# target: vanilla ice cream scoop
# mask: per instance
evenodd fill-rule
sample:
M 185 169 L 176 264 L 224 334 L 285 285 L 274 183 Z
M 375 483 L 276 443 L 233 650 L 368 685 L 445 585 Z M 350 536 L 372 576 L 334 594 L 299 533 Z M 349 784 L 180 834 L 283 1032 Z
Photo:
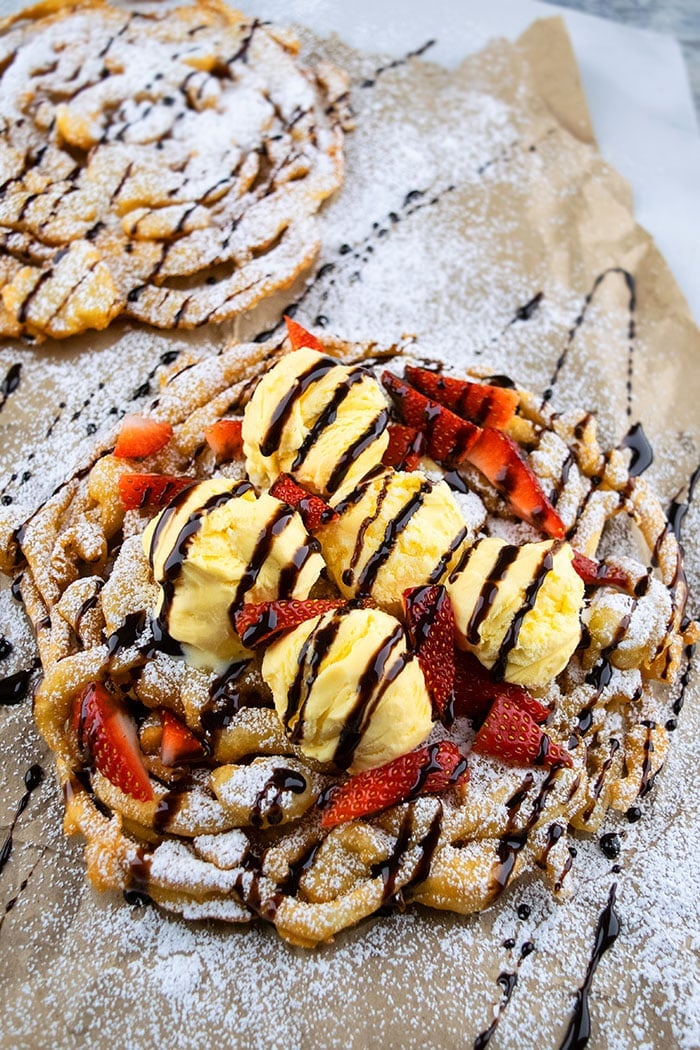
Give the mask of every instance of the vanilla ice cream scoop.
M 242 430 L 247 474 L 256 485 L 267 488 L 282 473 L 291 473 L 301 485 L 324 497 L 345 489 L 381 461 L 388 442 L 388 419 L 387 404 L 380 385 L 365 366 L 343 366 L 333 358 L 310 348 L 303 347 L 286 355 L 262 378 L 245 410 Z
M 355 772 L 382 764 L 419 746 L 431 731 L 431 703 L 418 661 L 408 652 L 403 626 L 393 617 L 381 610 L 344 607 L 307 621 L 269 646 L 263 658 L 262 674 L 273 693 L 275 706 L 290 739 L 311 757 Z
M 457 563 L 486 517 L 486 511 L 476 497 L 467 521 L 445 481 L 432 481 L 419 471 L 407 472 L 385 470 L 373 472 L 343 499 L 334 504 L 339 517 L 316 533 L 332 579 L 346 597 L 369 596 L 393 613 L 400 614 L 402 593 L 408 587 L 442 582 Z
M 483 665 L 492 671 L 496 679 L 533 687 L 547 684 L 565 667 L 580 641 L 584 586 L 572 563 L 573 551 L 569 544 L 554 540 L 513 546 L 497 538 L 483 538 L 474 545 L 460 571 L 451 576 L 447 585 L 455 616 L 458 644 L 474 653 Z
M 268 494 L 257 497 L 249 483 L 220 478 L 196 483 L 181 493 L 147 527 L 142 541 L 161 591 L 157 612 L 159 623 L 169 636 L 181 644 L 189 663 L 219 671 L 247 653 L 234 629 L 233 614 L 245 602 L 261 602 L 281 597 L 306 598 L 325 567 L 316 541 L 309 536 L 298 514 Z

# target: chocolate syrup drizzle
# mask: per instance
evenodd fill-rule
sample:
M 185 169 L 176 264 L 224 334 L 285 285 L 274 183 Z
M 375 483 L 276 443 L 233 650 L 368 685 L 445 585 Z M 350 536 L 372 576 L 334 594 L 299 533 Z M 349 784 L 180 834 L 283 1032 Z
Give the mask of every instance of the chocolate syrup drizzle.
M 22 363 L 14 363 L 8 370 L 0 385 L 0 412 L 3 409 L 8 399 L 20 386 Z
M 0 849 L 0 875 L 10 858 L 13 847 L 13 836 L 17 822 L 27 807 L 33 791 L 37 789 L 43 781 L 44 773 L 42 767 L 38 764 L 33 764 L 26 772 L 24 778 L 25 791 L 17 807 L 6 838 L 4 843 Z
M 617 883 L 613 883 L 610 890 L 607 904 L 599 917 L 595 935 L 594 945 L 583 984 L 576 994 L 576 1000 L 573 1013 L 566 1033 L 559 1050 L 583 1050 L 591 1035 L 591 1027 L 589 1009 L 589 999 L 593 978 L 602 956 L 614 943 L 620 932 L 620 921 L 614 907 L 616 898 Z

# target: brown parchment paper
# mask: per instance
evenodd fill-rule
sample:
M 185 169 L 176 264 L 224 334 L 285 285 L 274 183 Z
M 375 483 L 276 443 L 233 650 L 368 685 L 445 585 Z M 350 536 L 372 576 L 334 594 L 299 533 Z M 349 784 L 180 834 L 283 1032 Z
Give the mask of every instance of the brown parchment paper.
M 313 954 L 287 947 L 271 930 L 184 922 L 148 907 L 97 894 L 85 883 L 81 843 L 64 839 L 50 756 L 33 728 L 29 702 L 0 709 L 1 784 L 0 827 L 9 832 L 30 766 L 38 761 L 48 775 L 15 823 L 13 852 L 0 877 L 0 1047 L 43 1047 L 470 1047 L 498 1016 L 490 1047 L 559 1047 L 592 953 L 596 922 L 616 881 L 622 932 L 593 977 L 591 996 L 591 1048 L 700 1046 L 700 999 L 696 977 L 699 922 L 697 678 L 691 672 L 669 759 L 636 824 L 610 819 L 623 844 L 617 873 L 594 841 L 581 841 L 576 862 L 578 889 L 573 901 L 557 906 L 538 881 L 513 885 L 493 908 L 471 919 L 418 911 L 379 917 Z M 328 55 L 351 72 L 357 128 L 348 141 L 345 189 L 323 211 L 324 247 L 315 273 L 265 310 L 240 319 L 236 334 L 247 337 L 278 321 L 283 305 L 300 298 L 299 319 L 351 339 L 414 339 L 421 354 L 511 375 L 538 392 L 553 387 L 553 402 L 562 409 L 581 404 L 598 414 L 608 443 L 620 442 L 632 423 L 641 422 L 656 452 L 650 474 L 667 502 L 681 496 L 700 456 L 700 336 L 672 276 L 650 237 L 634 223 L 630 190 L 597 151 L 571 48 L 561 21 L 536 22 L 515 46 L 498 40 L 451 73 L 416 58 L 393 65 L 303 33 L 305 48 Z M 12 506 L 33 510 L 124 407 L 138 410 L 157 391 L 163 353 L 215 354 L 233 335 L 223 327 L 170 336 L 122 324 L 59 346 L 0 348 L 0 379 L 21 362 L 20 380 L 0 413 L 0 490 Z M 0 593 L 2 630 L 15 647 L 0 667 L 3 674 L 31 665 L 35 650 L 21 613 L 5 588 Z M 697 506 L 691 504 L 684 525 L 691 588 L 698 589 Z M 634 303 L 623 271 L 634 277 Z

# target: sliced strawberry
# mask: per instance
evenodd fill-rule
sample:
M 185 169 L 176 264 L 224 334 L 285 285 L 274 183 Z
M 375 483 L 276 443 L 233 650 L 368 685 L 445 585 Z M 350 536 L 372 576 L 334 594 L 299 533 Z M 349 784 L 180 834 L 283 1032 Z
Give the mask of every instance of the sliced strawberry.
M 550 738 L 536 723 L 529 713 L 512 700 L 505 696 L 499 696 L 494 702 L 488 715 L 476 735 L 473 746 L 475 752 L 488 754 L 499 758 L 504 762 L 522 765 L 571 766 L 572 760 L 568 752 Z
M 298 511 L 308 532 L 314 533 L 321 525 L 327 524 L 337 518 L 337 513 L 321 498 L 310 493 L 296 482 L 292 476 L 287 474 L 281 474 L 270 488 L 270 495 L 292 507 Z
M 438 793 L 468 778 L 467 762 L 456 746 L 447 740 L 401 756 L 379 767 L 358 773 L 331 791 L 327 797 L 328 808 L 323 809 L 322 826 L 327 828 L 378 812 L 388 807 L 413 798 L 421 794 Z
M 320 352 L 325 353 L 324 347 L 320 340 L 309 332 L 302 326 L 286 314 L 284 318 L 286 324 L 288 336 L 293 350 L 295 351 L 303 347 L 311 348 Z
M 415 428 L 398 424 L 389 424 L 388 429 L 389 442 L 382 459 L 382 463 L 386 466 L 393 467 L 398 470 L 410 472 L 416 469 L 420 460 L 426 449 L 426 442 L 425 435 Z
M 550 714 L 550 709 L 535 698 L 521 685 L 494 681 L 489 672 L 472 653 L 457 649 L 455 649 L 454 711 L 456 717 L 467 717 L 476 722 L 481 722 L 496 699 L 500 696 L 510 700 L 527 713 L 537 723 L 544 723 Z
M 186 725 L 179 720 L 173 713 L 166 709 L 161 709 L 160 714 L 162 725 L 161 752 L 161 760 L 165 766 L 176 766 L 188 761 L 199 759 L 206 753 L 202 744 Z
M 242 433 L 242 419 L 220 419 L 206 428 L 204 435 L 206 441 L 215 454 L 217 462 L 229 461 L 241 454 L 243 448 Z
M 182 490 L 195 483 L 195 478 L 169 475 L 125 473 L 120 476 L 118 483 L 122 503 L 125 509 L 152 509 L 164 507 Z
M 505 433 L 487 426 L 467 451 L 466 459 L 480 470 L 508 502 L 515 514 L 540 529 L 551 538 L 565 538 L 565 528 L 561 519 L 545 495 L 537 478 L 524 458 L 518 445 Z
M 466 381 L 422 368 L 408 365 L 405 370 L 406 379 L 414 387 L 428 397 L 442 404 L 459 416 L 481 426 L 490 426 L 502 430 L 512 418 L 519 403 L 519 396 L 516 390 L 480 383 Z
M 436 401 L 430 399 L 386 370 L 382 376 L 382 382 L 394 401 L 401 421 L 406 425 L 419 430 L 425 434 L 428 454 L 435 460 L 451 463 L 459 463 L 465 458 L 465 454 L 481 432 L 474 424 L 462 419 Z
M 283 599 L 266 602 L 245 604 L 234 616 L 235 628 L 245 647 L 252 648 L 270 641 L 280 634 L 296 627 L 310 619 L 324 614 L 346 603 L 340 599 Z
M 408 638 L 412 648 L 416 653 L 436 715 L 442 719 L 452 697 L 455 671 L 454 648 L 455 621 L 451 601 L 445 587 L 440 585 L 428 585 L 408 589 L 403 592 L 403 601 Z
M 123 701 L 110 693 L 101 682 L 92 682 L 76 700 L 73 713 L 73 724 L 77 734 L 80 749 L 86 752 L 97 769 L 113 784 L 126 794 L 141 802 L 151 801 L 155 796 L 144 762 L 138 739 L 135 723 L 128 713 Z
M 633 588 L 629 577 L 620 567 L 610 566 L 587 557 L 575 550 L 572 563 L 575 570 L 586 585 L 599 586 L 610 586 L 619 588 L 628 592 Z
M 114 455 L 119 458 L 140 458 L 148 456 L 157 452 L 168 444 L 173 434 L 173 429 L 170 423 L 160 420 L 135 414 L 127 414 L 122 421 L 118 438 L 114 450 Z

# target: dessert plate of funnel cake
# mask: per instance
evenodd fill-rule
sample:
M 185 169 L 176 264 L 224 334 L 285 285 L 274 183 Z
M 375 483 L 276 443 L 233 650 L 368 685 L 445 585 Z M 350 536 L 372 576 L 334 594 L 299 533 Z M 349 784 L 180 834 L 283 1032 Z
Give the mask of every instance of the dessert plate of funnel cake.
M 194 5 L 45 4 L 8 17 L 2 27 L 1 376 L 0 556 L 2 747 L 8 771 L 0 933 L 15 962 L 4 1009 L 9 1045 L 162 1044 L 184 1021 L 192 1047 L 222 1036 L 234 1046 L 544 1047 L 695 1045 L 693 819 L 697 558 L 690 545 L 700 445 L 696 414 L 700 333 L 653 239 L 634 222 L 628 185 L 599 156 L 563 23 L 537 22 L 516 42 L 495 41 L 451 72 L 430 62 L 427 41 L 387 59 L 210 2 Z

